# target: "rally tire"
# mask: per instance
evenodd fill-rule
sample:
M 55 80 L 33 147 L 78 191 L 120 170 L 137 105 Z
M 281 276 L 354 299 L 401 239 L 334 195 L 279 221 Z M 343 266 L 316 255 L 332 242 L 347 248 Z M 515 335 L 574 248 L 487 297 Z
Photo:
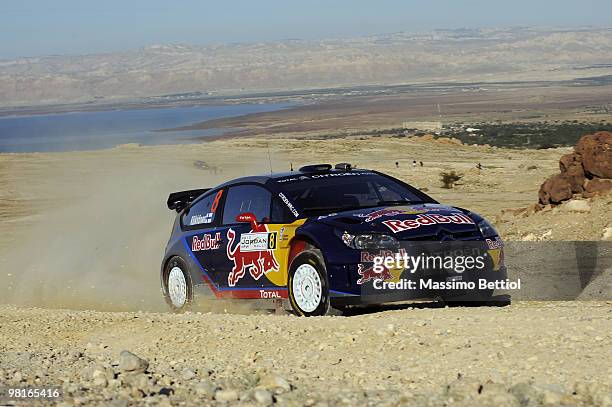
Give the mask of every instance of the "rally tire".
M 494 289 L 484 289 L 482 290 L 474 290 L 466 294 L 459 296 L 450 296 L 442 295 L 443 301 L 449 306 L 477 307 L 482 306 L 487 306 L 492 301 Z
M 185 261 L 177 256 L 173 256 L 166 264 L 162 277 L 162 288 L 165 301 L 173 312 L 180 313 L 184 312 L 190 309 L 193 302 L 194 292 L 192 280 Z
M 288 291 L 289 301 L 294 312 L 300 316 L 319 316 L 326 315 L 330 308 L 329 284 L 325 265 L 319 250 L 314 249 L 304 251 L 294 258 L 289 269 L 288 280 Z

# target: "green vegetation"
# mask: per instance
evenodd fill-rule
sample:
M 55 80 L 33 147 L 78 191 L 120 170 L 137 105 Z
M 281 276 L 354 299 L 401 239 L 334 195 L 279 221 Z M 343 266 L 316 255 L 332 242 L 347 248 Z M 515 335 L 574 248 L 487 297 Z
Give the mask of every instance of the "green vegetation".
M 458 126 L 449 126 L 441 133 L 439 137 L 453 137 L 459 139 L 465 144 L 488 144 L 492 146 L 511 148 L 519 148 L 541 149 L 568 146 L 574 146 L 580 137 L 600 131 L 612 131 L 612 123 L 586 123 L 575 121 L 553 122 L 511 123 L 471 123 L 472 131 L 468 133 L 466 125 Z

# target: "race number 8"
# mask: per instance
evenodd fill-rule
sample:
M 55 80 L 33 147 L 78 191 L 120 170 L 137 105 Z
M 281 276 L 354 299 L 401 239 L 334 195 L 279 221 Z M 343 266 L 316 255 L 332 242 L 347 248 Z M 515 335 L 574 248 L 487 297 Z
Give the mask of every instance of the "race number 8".
M 214 213 L 216 212 L 218 205 L 223 193 L 223 190 L 219 190 L 221 191 L 218 191 L 215 197 L 211 207 L 211 212 Z
M 277 238 L 276 240 L 277 232 L 273 232 L 268 234 L 268 250 L 275 250 L 276 248 L 276 244 Z

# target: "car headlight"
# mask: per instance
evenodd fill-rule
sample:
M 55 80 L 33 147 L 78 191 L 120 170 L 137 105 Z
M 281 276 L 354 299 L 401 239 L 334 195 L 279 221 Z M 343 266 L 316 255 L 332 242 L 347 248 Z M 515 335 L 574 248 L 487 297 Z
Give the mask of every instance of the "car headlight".
M 483 237 L 488 238 L 498 236 L 498 234 L 494 227 L 487 221 L 483 219 L 483 220 L 478 223 L 478 227 Z
M 381 234 L 363 234 L 355 235 L 345 231 L 342 235 L 341 238 L 345 245 L 351 248 L 358 249 L 391 249 L 395 250 L 399 249 L 399 241 L 392 236 Z

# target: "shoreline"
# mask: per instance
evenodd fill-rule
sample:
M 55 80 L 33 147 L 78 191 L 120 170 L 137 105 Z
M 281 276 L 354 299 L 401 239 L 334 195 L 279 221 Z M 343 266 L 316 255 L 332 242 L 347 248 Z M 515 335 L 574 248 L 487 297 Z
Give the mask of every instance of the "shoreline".
M 206 119 L 233 118 L 248 114 L 273 111 L 293 107 L 289 104 L 268 104 L 270 103 L 198 106 L 184 106 L 172 108 L 138 109 L 86 112 L 59 113 L 50 115 L 16 116 L 0 118 L 0 152 L 39 152 L 99 150 L 125 144 L 156 145 L 171 145 L 200 143 L 202 138 L 212 137 L 216 139 L 236 129 L 230 128 L 216 128 L 191 132 L 159 131 L 162 127 L 181 126 Z
M 255 105 L 266 103 L 287 104 L 275 110 L 249 113 L 200 121 L 195 118 L 192 124 L 147 130 L 153 135 L 171 132 L 186 132 L 179 144 L 194 144 L 236 138 L 270 136 L 281 138 L 332 139 L 365 137 L 378 134 L 391 135 L 393 130 L 401 133 L 408 123 L 436 123 L 442 124 L 501 122 L 505 123 L 570 120 L 593 123 L 604 121 L 612 122 L 611 98 L 612 84 L 576 86 L 566 81 L 509 82 L 493 84 L 475 83 L 439 83 L 341 88 L 322 96 L 322 91 L 291 91 L 279 93 L 264 93 L 248 96 L 169 101 L 150 103 L 144 100 L 118 104 L 60 105 L 49 107 L 24 107 L 16 117 L 93 112 L 183 108 L 212 106 Z M 193 132 L 209 130 L 221 133 L 213 135 L 188 135 L 189 131 Z M 169 140 L 163 144 L 150 144 L 140 141 L 135 142 L 145 145 L 175 145 L 179 141 Z M 0 107 L 0 120 L 9 117 Z M 363 94 L 346 94 L 351 90 L 360 89 Z M 132 143 L 129 139 L 110 148 Z M 381 95 L 370 94 L 382 90 L 388 92 Z M 430 128 L 421 130 L 434 133 Z
M 64 113 L 163 108 L 186 107 L 215 105 L 219 106 L 241 104 L 281 103 L 283 101 L 310 100 L 314 102 L 332 99 L 338 100 L 357 96 L 390 95 L 402 94 L 411 92 L 448 91 L 467 89 L 517 87 L 523 89 L 535 88 L 583 86 L 590 87 L 612 85 L 612 75 L 601 75 L 592 77 L 577 77 L 573 79 L 553 80 L 538 79 L 530 80 L 500 81 L 432 81 L 391 84 L 367 84 L 361 85 L 280 90 L 256 91 L 243 94 L 229 94 L 208 95 L 203 92 L 190 92 L 144 97 L 133 99 L 129 98 L 90 100 L 75 102 L 34 105 L 14 105 L 0 106 L 0 118 L 5 117 L 58 114 Z M 198 97 L 184 97 L 191 94 L 198 94 Z
M 223 137 L 246 137 L 266 135 L 298 137 L 302 136 L 331 137 L 358 132 L 375 132 L 380 129 L 403 128 L 406 123 L 424 122 L 444 124 L 460 122 L 522 122 L 575 120 L 593 122 L 612 121 L 611 99 L 612 85 L 580 87 L 563 86 L 551 88 L 530 88 L 517 90 L 511 86 L 498 89 L 477 90 L 471 91 L 457 90 L 453 92 L 433 91 L 414 93 L 405 93 L 382 97 L 372 96 L 349 96 L 331 100 L 325 100 L 270 112 L 256 113 L 230 118 L 213 119 L 187 126 L 163 129 L 165 131 L 188 131 L 218 128 L 232 128 L 238 130 L 226 132 Z M 202 142 L 208 138 L 201 137 Z

